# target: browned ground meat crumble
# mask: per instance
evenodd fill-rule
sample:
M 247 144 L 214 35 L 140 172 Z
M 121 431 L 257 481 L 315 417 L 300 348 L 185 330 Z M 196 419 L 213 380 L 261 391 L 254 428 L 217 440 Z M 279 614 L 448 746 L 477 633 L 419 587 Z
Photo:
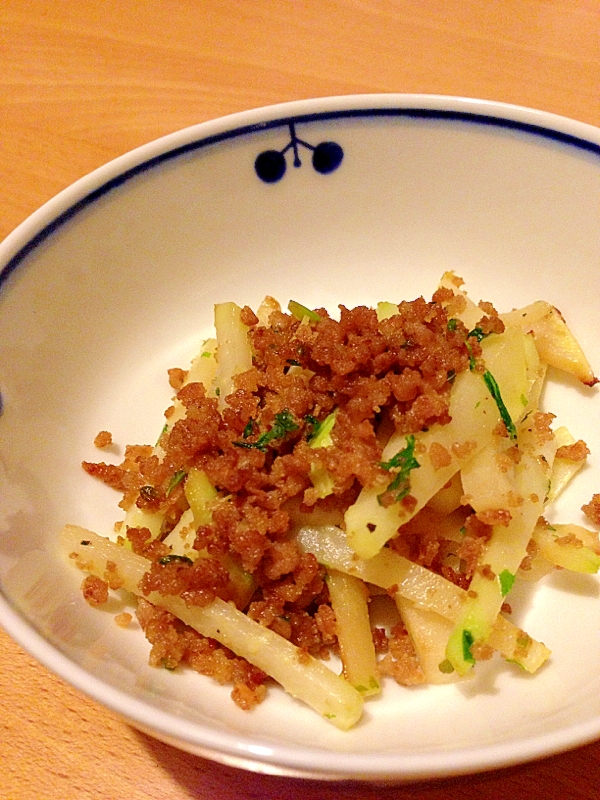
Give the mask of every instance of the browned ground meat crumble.
M 561 458 L 575 462 L 585 460 L 590 451 L 585 442 L 579 440 L 571 445 L 566 445 L 558 448 L 556 455 L 557 458 Z
M 600 494 L 594 494 L 590 502 L 582 507 L 583 512 L 590 521 L 596 525 L 600 525 Z
M 110 432 L 106 431 L 100 431 L 97 435 L 94 440 L 94 444 L 97 448 L 101 449 L 110 446 L 112 443 L 112 436 Z
M 93 575 L 88 575 L 83 581 L 81 588 L 84 597 L 89 604 L 93 606 L 100 606 L 107 602 L 108 598 L 108 592 L 109 586 L 107 582 Z
M 294 643 L 305 653 L 324 658 L 337 651 L 336 622 L 329 600 L 324 568 L 312 556 L 300 552 L 291 534 L 290 511 L 300 512 L 308 519 L 322 509 L 338 520 L 363 487 L 386 483 L 379 430 L 412 434 L 436 423 L 447 424 L 449 395 L 454 378 L 482 355 L 479 343 L 458 319 L 449 324 L 450 315 L 459 311 L 462 298 L 440 288 L 429 303 L 422 298 L 400 304 L 397 314 L 380 322 L 374 309 L 340 307 L 339 321 L 320 308 L 317 321 L 301 320 L 277 310 L 271 314 L 269 327 L 261 326 L 249 307 L 241 312 L 253 347 L 253 368 L 238 376 L 224 411 L 199 382 L 186 384 L 184 370 L 170 369 L 169 380 L 187 414 L 161 436 L 162 460 L 147 446 L 127 446 L 122 465 L 83 463 L 84 469 L 122 493 L 121 507 L 161 511 L 165 517 L 164 535 L 168 534 L 187 507 L 184 477 L 192 467 L 202 470 L 227 501 L 216 504 L 210 524 L 199 527 L 194 547 L 207 550 L 210 558 L 160 563 L 169 550 L 160 540 L 151 540 L 147 528 L 126 530 L 134 551 L 153 561 L 143 581 L 143 591 L 179 595 L 190 605 L 205 605 L 217 597 L 236 601 L 236 592 L 225 557 L 232 559 L 253 576 L 255 591 L 244 610 L 252 618 Z M 234 687 L 233 700 L 246 709 L 264 698 L 266 675 L 213 640 L 203 637 L 162 609 L 140 599 L 136 615 L 152 647 L 149 663 L 173 669 L 182 664 Z M 493 525 L 510 519 L 482 519 L 465 506 L 463 536 L 459 542 L 442 538 L 436 531 L 434 512 L 426 508 L 405 526 L 389 546 L 467 589 Z M 400 623 L 387 635 L 381 627 L 373 630 L 382 673 L 410 685 L 423 680 L 408 634 Z M 337 408 L 331 447 L 311 448 L 308 440 L 316 422 L 321 422 Z M 312 463 L 325 467 L 334 480 L 333 494 L 320 501 L 309 476 Z M 486 316 L 479 325 L 485 333 L 503 331 L 503 325 L 491 304 L 482 304 Z M 260 436 L 271 430 L 282 413 L 292 422 L 283 435 L 260 447 Z M 95 579 L 86 579 L 85 593 L 95 603 L 105 591 Z M 441 469 L 452 456 L 441 446 L 430 456 Z M 550 421 L 547 417 L 534 420 L 540 436 L 544 436 Z

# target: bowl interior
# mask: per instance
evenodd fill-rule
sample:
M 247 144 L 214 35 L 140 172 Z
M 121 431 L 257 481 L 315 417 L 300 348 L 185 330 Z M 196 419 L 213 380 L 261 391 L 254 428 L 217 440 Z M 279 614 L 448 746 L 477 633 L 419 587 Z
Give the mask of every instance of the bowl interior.
M 107 534 L 118 517 L 117 496 L 82 473 L 81 460 L 120 459 L 125 444 L 155 442 L 172 393 L 166 379 L 167 367 L 185 366 L 211 328 L 213 303 L 230 300 L 256 307 L 265 294 L 330 308 L 431 295 L 443 270 L 456 270 L 475 300 L 489 299 L 502 311 L 544 298 L 560 308 L 592 360 L 600 347 L 600 248 L 596 202 L 600 182 L 599 137 L 593 146 L 559 134 L 551 117 L 487 104 L 431 101 L 425 114 L 393 97 L 365 102 L 320 101 L 191 128 L 118 161 L 71 188 L 18 230 L 4 245 L 4 262 L 46 225 L 52 228 L 12 262 L 0 285 L 0 388 L 4 405 L 0 425 L 0 583 L 4 599 L 0 618 L 9 631 L 49 666 L 144 727 L 191 750 L 266 762 L 281 768 L 371 776 L 443 774 L 509 762 L 557 750 L 600 734 L 600 586 L 596 578 L 558 573 L 512 594 L 513 618 L 554 651 L 550 663 L 533 679 L 496 660 L 478 666 L 475 679 L 453 686 L 407 689 L 386 683 L 382 698 L 368 703 L 364 719 L 353 732 L 341 733 L 275 688 L 251 714 L 240 711 L 229 700 L 229 690 L 196 675 L 152 669 L 146 665 L 148 647 L 139 630 L 116 628 L 117 599 L 105 613 L 90 609 L 79 596 L 81 576 L 57 554 L 58 531 L 68 521 Z M 556 520 L 582 522 L 580 507 L 593 494 L 600 446 L 598 393 L 555 374 L 544 403 L 593 450 L 588 464 L 556 507 Z M 260 153 L 285 150 L 284 176 L 271 182 L 282 160 L 271 158 L 270 174 L 254 167 Z M 108 456 L 92 446 L 100 429 L 112 431 L 115 446 Z

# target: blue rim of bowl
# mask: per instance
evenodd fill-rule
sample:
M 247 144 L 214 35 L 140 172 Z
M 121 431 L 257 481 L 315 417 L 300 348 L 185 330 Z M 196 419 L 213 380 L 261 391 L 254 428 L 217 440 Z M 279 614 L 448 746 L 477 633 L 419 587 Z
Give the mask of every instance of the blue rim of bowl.
M 0 605 L 5 630 L 38 660 L 79 690 L 131 721 L 135 727 L 167 743 L 224 764 L 267 774 L 314 779 L 394 782 L 449 777 L 519 764 L 586 744 L 600 736 L 600 719 L 567 726 L 568 737 L 563 730 L 503 743 L 420 753 L 365 753 L 369 765 L 365 765 L 359 754 L 325 750 L 308 745 L 300 749 L 261 740 L 239 742 L 233 734 L 211 731 L 209 739 L 198 735 L 198 725 L 177 719 L 171 714 L 154 708 L 150 715 L 144 703 L 88 674 L 59 649 L 46 640 L 0 590 Z M 334 97 L 288 103 L 236 114 L 175 132 L 136 149 L 86 175 L 45 204 L 22 223 L 0 245 L 0 259 L 6 249 L 10 255 L 0 273 L 0 287 L 28 255 L 83 209 L 134 177 L 175 158 L 213 144 L 298 123 L 364 118 L 407 118 L 465 123 L 517 131 L 600 156 L 600 129 L 567 118 L 514 105 L 449 96 L 390 94 Z M 314 105 L 328 108 L 322 111 L 304 111 Z M 106 173 L 113 175 L 89 190 Z M 486 110 L 476 112 L 463 109 L 475 107 Z M 171 146 L 189 135 L 191 140 Z M 332 757 L 338 762 L 334 767 L 329 763 Z M 205 130 L 208 135 L 194 135 Z M 256 120 L 242 125 L 248 118 Z M 150 150 L 157 154 L 146 157 Z

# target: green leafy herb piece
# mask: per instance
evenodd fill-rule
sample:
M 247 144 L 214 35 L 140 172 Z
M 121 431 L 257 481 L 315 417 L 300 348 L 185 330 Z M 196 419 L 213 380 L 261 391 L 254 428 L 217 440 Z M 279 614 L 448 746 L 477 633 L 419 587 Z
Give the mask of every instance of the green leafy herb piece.
M 471 631 L 464 629 L 462 633 L 462 641 L 463 657 L 464 661 L 474 665 L 475 660 L 471 652 L 471 647 L 474 643 L 474 638 Z
M 290 300 L 288 304 L 288 309 L 293 316 L 301 321 L 306 317 L 311 321 L 318 322 L 322 319 L 318 314 L 310 309 L 294 300 Z
M 333 445 L 331 434 L 337 417 L 338 409 L 334 409 L 322 422 L 315 421 L 309 439 L 311 448 L 329 447 Z
M 410 469 L 420 466 L 414 459 L 414 451 L 416 442 L 413 433 L 406 438 L 406 446 L 401 450 L 387 462 L 380 462 L 380 466 L 387 471 L 398 468 L 405 468 L 408 464 Z
M 317 418 L 311 414 L 307 414 L 304 419 L 307 425 L 306 441 L 309 442 L 318 434 L 321 424 Z
M 156 442 L 156 447 L 158 445 L 163 435 L 167 432 L 168 428 L 168 424 L 166 423 L 165 423 L 158 438 Z
M 204 351 L 201 355 L 202 358 L 210 358 L 212 354 L 212 353 L 208 351 Z
M 387 462 L 381 462 L 379 466 L 388 471 L 397 471 L 395 476 L 383 494 L 388 492 L 394 495 L 395 502 L 398 502 L 408 495 L 410 488 L 410 472 L 420 466 L 414 455 L 416 440 L 412 434 L 406 438 L 406 447 L 401 450 Z M 383 495 L 379 495 L 380 500 Z
M 469 367 L 472 372 L 476 369 L 476 360 L 474 354 L 473 356 L 472 348 L 469 342 L 469 338 L 474 338 L 479 343 L 485 338 L 491 334 L 484 332 L 481 327 L 477 326 L 467 334 L 466 346 L 469 356 Z
M 475 357 L 473 354 L 472 349 L 470 345 L 467 340 L 466 345 L 466 347 L 468 352 L 469 358 L 469 367 L 470 371 L 474 371 L 475 370 L 477 365 Z
M 483 375 L 485 383 L 497 406 L 502 420 L 505 424 L 511 440 L 515 440 L 517 437 L 517 433 L 516 428 L 507 409 L 501 396 L 500 390 L 498 385 L 492 374 L 487 369 Z
M 458 321 L 456 318 L 451 318 L 450 320 L 449 318 L 447 325 L 447 329 L 450 331 L 454 331 L 457 329 Z
M 467 334 L 467 338 L 475 338 L 479 343 L 485 338 L 491 334 L 487 333 L 484 333 L 481 327 L 477 326 Z
M 284 409 L 283 411 L 275 415 L 275 419 L 274 424 L 270 431 L 261 435 L 263 439 L 268 442 L 272 439 L 283 438 L 288 432 L 292 432 L 298 429 L 299 427 L 295 421 L 293 416 L 289 409 Z
M 250 449 L 257 449 L 263 452 L 267 451 L 268 446 L 273 440 L 282 439 L 289 433 L 299 429 L 299 427 L 295 421 L 292 414 L 289 409 L 285 409 L 281 412 L 276 414 L 272 428 L 259 436 L 256 442 L 240 441 L 233 442 L 234 446 Z
M 451 662 L 447 659 L 442 661 L 438 666 L 439 671 L 445 674 L 450 674 L 454 672 L 454 668 Z
M 172 563 L 185 563 L 189 565 L 193 564 L 192 560 L 186 556 L 179 555 L 171 554 L 158 559 L 158 563 L 163 566 Z
M 242 435 L 244 439 L 246 439 L 254 434 L 255 424 L 254 420 L 251 417 L 246 424 L 243 431 Z
M 510 570 L 504 569 L 499 575 L 499 577 L 502 595 L 504 597 L 509 593 L 514 583 L 516 576 L 509 571 Z
M 187 474 L 186 470 L 178 470 L 172 477 L 170 481 L 166 493 L 166 495 L 168 498 L 177 485 L 178 485 L 183 481 Z
M 249 449 L 257 449 L 263 452 L 267 452 L 267 447 L 262 445 L 257 442 L 239 441 L 240 440 L 232 442 L 233 446 L 240 448 Z

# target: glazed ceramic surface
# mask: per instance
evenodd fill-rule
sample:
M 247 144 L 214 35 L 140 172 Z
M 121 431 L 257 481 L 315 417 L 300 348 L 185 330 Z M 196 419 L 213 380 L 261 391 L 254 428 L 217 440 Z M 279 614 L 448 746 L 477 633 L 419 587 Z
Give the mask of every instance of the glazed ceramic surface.
M 382 697 L 368 701 L 362 722 L 344 734 L 275 687 L 255 710 L 245 714 L 230 701 L 229 690 L 195 674 L 147 667 L 148 644 L 135 624 L 120 630 L 112 618 L 125 606 L 115 598 L 104 613 L 86 606 L 79 591 L 82 576 L 57 552 L 58 532 L 68 521 L 108 535 L 119 516 L 116 493 L 85 475 L 81 460 L 120 459 L 125 443 L 154 443 L 171 396 L 165 370 L 187 364 L 211 329 L 213 304 L 230 300 L 255 307 L 265 295 L 330 308 L 431 296 L 443 271 L 453 270 L 464 279 L 472 298 L 490 300 L 502 311 L 544 298 L 561 309 L 596 369 L 600 372 L 600 130 L 536 111 L 469 99 L 400 95 L 324 98 L 253 111 L 183 130 L 123 156 L 70 187 L 29 218 L 0 247 L 0 483 L 0 621 L 9 633 L 50 669 L 153 735 L 187 750 L 247 768 L 286 774 L 387 780 L 447 775 L 514 763 L 572 747 L 600 736 L 600 585 L 597 578 L 558 572 L 512 592 L 513 619 L 554 651 L 549 663 L 533 678 L 497 659 L 479 664 L 474 679 L 449 686 L 406 689 L 386 681 Z M 554 520 L 584 522 L 580 508 L 600 486 L 600 395 L 556 373 L 543 404 L 592 449 L 590 461 L 555 507 Z M 112 431 L 115 447 L 105 456 L 92 446 L 101 429 Z

